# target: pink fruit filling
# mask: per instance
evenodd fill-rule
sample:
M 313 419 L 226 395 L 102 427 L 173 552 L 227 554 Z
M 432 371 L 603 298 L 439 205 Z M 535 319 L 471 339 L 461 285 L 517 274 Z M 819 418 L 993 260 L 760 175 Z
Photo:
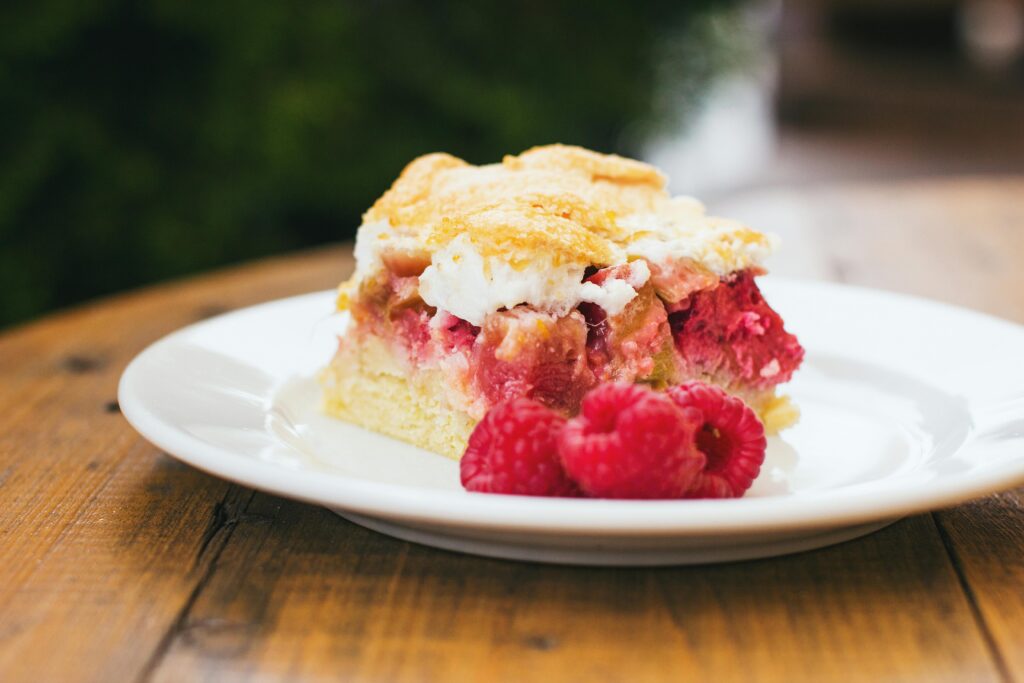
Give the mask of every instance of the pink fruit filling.
M 596 377 L 601 381 L 622 381 L 631 382 L 639 380 L 661 383 L 666 373 L 665 362 L 671 357 L 671 336 L 666 311 L 652 284 L 648 283 L 640 287 L 636 295 L 620 313 L 610 316 L 598 305 L 585 302 L 578 307 L 588 322 L 587 354 L 589 363 Z M 600 285 L 613 277 L 629 282 L 633 275 L 632 263 L 599 270 L 586 280 Z
M 587 345 L 588 361 L 596 376 L 602 381 L 649 381 L 656 384 L 664 384 L 674 365 L 671 332 L 665 308 L 650 285 L 644 285 L 621 313 L 611 316 L 595 304 L 583 303 L 579 308 L 587 319 L 589 330 Z
M 392 341 L 394 350 L 407 359 L 412 369 L 443 366 L 453 386 L 459 388 L 480 418 L 489 407 L 503 400 L 526 396 L 568 415 L 577 413 L 584 394 L 602 381 L 644 382 L 660 388 L 693 379 L 708 379 L 734 390 L 761 391 L 788 380 L 803 358 L 803 350 L 795 337 L 784 330 L 781 318 L 764 301 L 753 278 L 757 273 L 750 269 L 720 279 L 687 263 L 651 269 L 652 276 L 619 314 L 611 315 L 595 304 L 585 303 L 561 318 L 523 305 L 489 315 L 482 328 L 426 305 L 418 296 L 418 277 L 423 261 L 386 259 L 387 271 L 363 283 L 351 309 L 359 324 L 356 329 Z M 630 264 L 594 271 L 587 279 L 601 286 L 609 277 L 630 280 Z
M 587 364 L 586 346 L 586 324 L 581 314 L 575 311 L 561 318 L 523 308 L 517 308 L 488 318 L 471 354 L 469 365 L 476 391 L 485 397 L 488 404 L 525 396 L 564 413 L 575 412 L 586 391 L 595 384 L 594 376 Z
M 804 351 L 794 335 L 785 331 L 781 317 L 764 300 L 754 280 L 754 273 L 748 270 L 723 279 L 717 287 L 697 292 L 671 308 L 669 320 L 684 373 L 692 377 L 709 376 L 728 386 L 753 388 L 763 390 L 789 380 L 803 359 Z

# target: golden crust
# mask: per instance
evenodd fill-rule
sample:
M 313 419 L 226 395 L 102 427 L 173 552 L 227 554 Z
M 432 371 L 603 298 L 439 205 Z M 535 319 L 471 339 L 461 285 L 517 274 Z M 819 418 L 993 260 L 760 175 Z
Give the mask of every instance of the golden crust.
M 542 252 L 550 256 L 555 265 L 563 262 L 584 261 L 591 263 L 610 263 L 614 257 L 613 246 L 609 241 L 594 232 L 580 229 L 579 222 L 529 207 L 494 206 L 473 213 L 444 219 L 428 234 L 427 245 L 433 248 L 443 246 L 460 234 L 468 234 L 483 256 L 504 255 L 513 267 L 519 268 L 526 264 L 534 253 Z
M 439 153 L 426 155 L 411 162 L 390 189 L 365 213 L 364 222 L 386 221 L 410 231 L 433 251 L 465 233 L 484 254 L 508 254 L 512 260 L 544 252 L 566 259 L 596 264 L 611 263 L 616 253 L 616 244 L 625 239 L 616 220 L 623 215 L 657 211 L 669 200 L 664 177 L 656 168 L 638 161 L 564 145 L 552 145 L 530 149 L 519 156 L 507 156 L 502 163 L 475 167 L 450 155 Z
M 536 169 L 572 172 L 589 176 L 593 182 L 605 181 L 617 184 L 635 184 L 646 185 L 655 191 L 663 194 L 667 179 L 658 169 L 645 163 L 619 156 L 602 154 L 580 147 L 556 144 L 534 147 L 518 156 L 507 155 L 502 162 L 505 167 L 513 170 Z

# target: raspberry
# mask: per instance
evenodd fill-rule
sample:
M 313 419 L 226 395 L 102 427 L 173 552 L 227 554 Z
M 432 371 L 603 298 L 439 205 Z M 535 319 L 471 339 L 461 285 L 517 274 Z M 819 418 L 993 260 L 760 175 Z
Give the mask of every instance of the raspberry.
M 460 474 L 463 487 L 469 491 L 541 496 L 567 496 L 578 495 L 578 490 L 565 473 L 557 453 L 558 438 L 566 419 L 533 399 L 520 398 L 496 404 L 471 433 L 466 450 L 460 462 Z
M 763 463 L 767 444 L 763 426 L 754 411 L 740 399 L 729 395 L 717 387 L 696 380 L 685 384 L 669 388 L 667 393 L 680 407 L 698 410 L 704 418 L 696 434 L 696 446 L 706 457 L 706 463 L 685 495 L 689 498 L 718 498 L 739 497 L 751 486 Z
M 606 383 L 591 391 L 583 400 L 581 414 L 568 421 L 561 435 L 559 449 L 565 469 L 585 493 L 591 496 L 613 498 L 678 498 L 683 496 L 704 464 L 704 456 L 695 447 L 695 433 L 701 422 L 700 412 L 679 408 L 668 398 L 640 385 Z

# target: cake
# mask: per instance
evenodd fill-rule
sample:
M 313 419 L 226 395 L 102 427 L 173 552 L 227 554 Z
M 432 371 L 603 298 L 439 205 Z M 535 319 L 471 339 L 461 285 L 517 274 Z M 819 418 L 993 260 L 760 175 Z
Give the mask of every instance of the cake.
M 695 379 L 715 385 L 748 403 L 772 434 L 794 422 L 799 413 L 778 389 L 802 362 L 803 349 L 762 296 L 756 282 L 778 239 L 731 220 L 710 216 L 696 199 L 668 195 L 665 177 L 650 164 L 571 146 L 549 145 L 504 158 L 501 163 L 475 166 L 445 153 L 428 154 L 411 162 L 387 192 L 366 212 L 356 237 L 354 275 L 340 286 L 336 305 L 351 316 L 334 357 L 322 374 L 323 408 L 330 415 L 453 458 L 461 456 L 471 432 L 491 407 L 508 399 L 527 396 L 567 416 L 575 414 L 589 389 L 606 382 L 641 383 L 660 390 Z

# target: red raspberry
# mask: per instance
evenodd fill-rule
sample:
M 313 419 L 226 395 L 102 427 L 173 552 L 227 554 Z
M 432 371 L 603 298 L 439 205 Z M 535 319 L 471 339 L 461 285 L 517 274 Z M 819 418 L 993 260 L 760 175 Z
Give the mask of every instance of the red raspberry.
M 467 448 L 460 462 L 460 474 L 463 487 L 469 491 L 541 496 L 565 496 L 578 495 L 578 490 L 565 473 L 557 453 L 558 438 L 566 419 L 533 399 L 521 398 L 496 404 L 475 428 L 469 439 Z
M 618 498 L 678 498 L 683 496 L 704 464 L 704 456 L 694 447 L 694 436 L 701 420 L 698 411 L 680 409 L 668 398 L 640 385 L 609 383 L 595 388 L 583 400 L 580 415 L 568 421 L 560 440 L 559 449 L 565 469 L 586 494 L 597 497 Z
M 739 497 L 751 486 L 763 463 L 767 444 L 763 426 L 754 411 L 740 399 L 726 393 L 717 387 L 696 380 L 668 389 L 668 394 L 680 407 L 699 410 L 703 417 L 703 422 L 696 434 L 696 446 L 706 457 L 706 464 L 686 494 L 687 498 L 718 498 Z

